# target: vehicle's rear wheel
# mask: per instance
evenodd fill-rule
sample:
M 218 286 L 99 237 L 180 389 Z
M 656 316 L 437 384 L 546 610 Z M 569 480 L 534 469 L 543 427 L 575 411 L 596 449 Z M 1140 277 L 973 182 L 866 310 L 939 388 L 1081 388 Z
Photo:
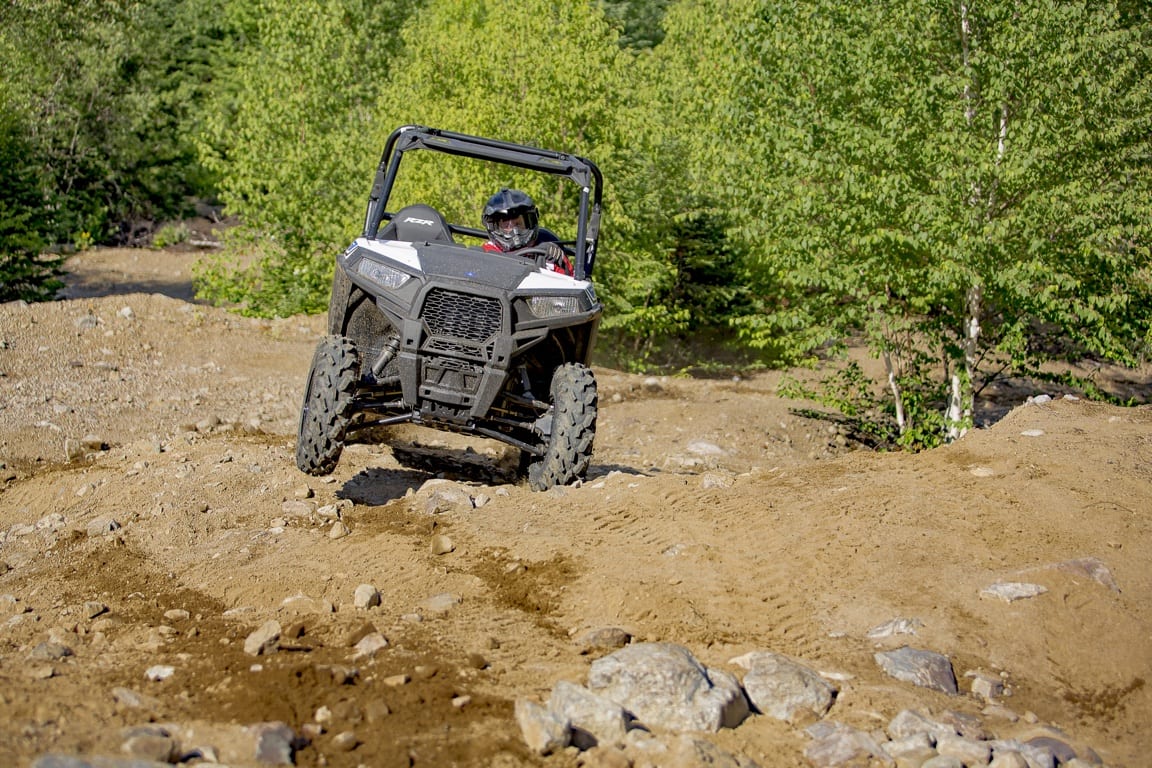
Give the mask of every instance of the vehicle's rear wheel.
M 592 370 L 581 364 L 569 363 L 560 366 L 555 372 L 551 383 L 552 423 L 551 432 L 544 455 L 528 467 L 529 486 L 539 492 L 558 485 L 566 485 L 585 475 L 590 464 L 595 434 L 597 414 L 597 386 Z
M 334 470 L 342 452 L 350 414 L 350 407 L 359 376 L 359 362 L 355 346 L 349 339 L 339 336 L 326 336 L 317 345 L 309 373 L 298 426 L 298 437 L 296 449 L 296 464 L 301 471 L 314 475 L 326 475 Z

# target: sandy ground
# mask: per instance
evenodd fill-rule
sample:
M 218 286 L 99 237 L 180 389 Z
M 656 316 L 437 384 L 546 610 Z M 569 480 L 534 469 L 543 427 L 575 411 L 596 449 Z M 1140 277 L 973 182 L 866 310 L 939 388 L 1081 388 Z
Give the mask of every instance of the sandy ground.
M 559 679 L 584 683 L 594 653 L 575 642 L 588 628 L 621 627 L 637 639 L 682 643 L 707 665 L 742 673 L 729 660 L 751 650 L 776 650 L 836 676 L 840 691 L 828 719 L 875 730 L 903 709 L 971 714 L 1002 739 L 1050 724 L 1112 766 L 1147 766 L 1152 749 L 1152 411 L 1057 399 L 1042 405 L 1019 403 L 1005 418 L 943 449 L 912 456 L 855 450 L 824 423 L 796 416 L 797 403 L 776 397 L 773 374 L 737 380 L 646 379 L 599 368 L 600 427 L 587 483 L 542 494 L 483 475 L 448 478 L 485 504 L 428 514 L 428 473 L 399 465 L 386 447 L 350 446 L 330 479 L 307 478 L 293 464 L 295 420 L 307 367 L 323 318 L 254 321 L 190 302 L 190 254 L 99 250 L 74 257 L 67 302 L 0 309 L 0 766 L 25 765 L 41 753 L 120 754 L 121 730 L 147 721 L 249 724 L 280 719 L 301 733 L 324 706 L 332 718 L 296 759 L 304 766 L 577 765 L 575 750 L 542 759 L 528 752 L 511 713 L 518 696 L 543 701 Z M 766 766 L 803 766 L 804 733 L 762 715 L 706 739 Z M 879 670 L 872 654 L 906 644 L 950 656 L 962 691 L 952 697 L 896 681 Z M 255 658 L 243 652 L 244 637 L 270 618 L 304 632 L 276 654 Z M 1009 603 L 978 594 L 996 581 L 1039 583 L 1047 593 Z M 974 672 L 1002 678 L 1009 693 L 993 708 L 968 689 Z M 370 624 L 391 644 L 372 659 L 352 660 L 351 646 Z M 898 617 L 922 621 L 915 634 L 870 640 L 868 630 Z M 339 504 L 349 536 L 330 538 L 331 521 L 300 503 Z M 352 594 L 363 583 L 383 593 L 380 607 L 355 609 Z M 43 659 L 36 648 L 49 640 L 68 646 L 73 656 Z M 150 697 L 143 709 L 116 700 L 118 686 Z M 150 682 L 144 672 L 158 663 L 176 670 L 166 681 Z M 450 537 L 454 551 L 434 555 L 430 544 L 437 535 Z M 426 602 L 446 592 L 460 599 L 444 611 Z M 351 730 L 359 745 L 345 752 L 333 735 Z M 439 433 L 397 433 L 397 440 L 445 440 Z M 101 536 L 93 524 L 109 518 L 121 528 Z M 1147 398 L 1147 378 L 1126 382 Z M 480 460 L 494 447 L 476 443 Z

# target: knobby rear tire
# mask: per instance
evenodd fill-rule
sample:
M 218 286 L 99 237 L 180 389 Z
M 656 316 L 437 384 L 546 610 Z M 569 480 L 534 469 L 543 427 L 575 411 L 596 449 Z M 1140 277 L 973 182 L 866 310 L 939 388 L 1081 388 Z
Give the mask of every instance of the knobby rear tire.
M 328 475 L 335 469 L 343 449 L 350 416 L 350 409 L 359 376 L 359 363 L 357 351 L 352 341 L 342 336 L 326 336 L 317 345 L 310 369 L 299 421 L 296 451 L 296 464 L 301 471 L 313 475 Z
M 584 477 L 590 464 L 595 434 L 598 402 L 596 381 L 592 372 L 587 366 L 576 363 L 568 363 L 557 368 L 553 376 L 550 393 L 553 410 L 552 430 L 544 455 L 528 467 L 529 486 L 535 491 L 542 491 L 558 485 L 562 486 Z

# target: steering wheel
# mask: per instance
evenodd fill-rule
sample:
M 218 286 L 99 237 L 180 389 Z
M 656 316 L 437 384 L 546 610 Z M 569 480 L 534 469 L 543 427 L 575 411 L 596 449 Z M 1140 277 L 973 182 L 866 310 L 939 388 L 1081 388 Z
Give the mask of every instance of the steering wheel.
M 564 246 L 557 242 L 553 241 L 545 244 L 525 247 L 514 251 L 515 255 L 527 258 L 532 256 L 537 267 L 544 268 L 548 265 L 549 247 L 554 244 L 559 246 L 566 256 L 571 260 L 572 254 Z

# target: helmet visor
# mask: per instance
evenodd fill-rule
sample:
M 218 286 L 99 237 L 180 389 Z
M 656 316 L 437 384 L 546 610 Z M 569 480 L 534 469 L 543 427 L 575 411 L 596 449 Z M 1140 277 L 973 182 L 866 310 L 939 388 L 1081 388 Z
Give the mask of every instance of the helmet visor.
M 488 229 L 490 234 L 494 241 L 505 250 L 509 250 L 521 248 L 529 244 L 534 233 L 527 223 L 523 214 L 516 212 L 499 212 L 490 217 Z

